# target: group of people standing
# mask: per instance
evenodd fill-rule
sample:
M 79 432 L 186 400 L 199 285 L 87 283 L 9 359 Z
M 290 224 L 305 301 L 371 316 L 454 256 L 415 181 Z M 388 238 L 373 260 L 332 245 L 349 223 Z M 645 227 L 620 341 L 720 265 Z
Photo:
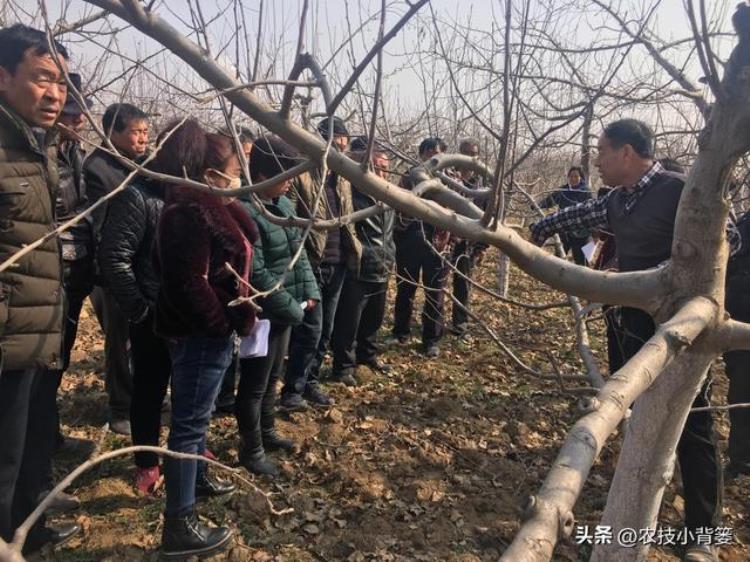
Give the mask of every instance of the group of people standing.
M 177 559 L 216 552 L 230 543 L 231 530 L 207 526 L 196 517 L 195 504 L 202 497 L 232 493 L 235 486 L 212 476 L 204 459 L 215 459 L 205 442 L 211 416 L 225 411 L 237 416 L 240 464 L 253 473 L 274 477 L 279 471 L 267 451 L 294 449 L 294 443 L 276 432 L 277 382 L 284 380 L 278 404 L 289 411 L 334 404 L 321 385 L 321 367 L 329 350 L 333 354 L 329 380 L 355 386 L 359 364 L 381 372 L 390 368 L 380 360 L 375 337 L 384 320 L 389 277 L 396 261 L 399 276 L 395 336 L 402 342 L 408 337 L 415 290 L 421 270 L 426 290 L 423 339 L 425 353 L 434 357 L 442 331 L 442 298 L 448 235 L 381 208 L 360 222 L 313 229 L 311 221 L 331 221 L 373 207 L 378 203 L 335 172 L 315 170 L 290 180 L 277 177 L 301 162 L 301 155 L 280 139 L 266 135 L 256 139 L 246 130 L 209 131 L 193 119 L 170 122 L 152 144 L 149 114 L 129 102 L 107 106 L 99 127 L 106 138 L 87 155 L 82 144 L 91 99 L 75 99 L 67 80 L 80 92 L 82 77 L 67 70 L 68 53 L 61 44 L 50 47 L 43 32 L 21 25 L 0 30 L 0 164 L 4 169 L 0 197 L 6 227 L 0 233 L 4 259 L 35 242 L 63 222 L 80 216 L 73 226 L 29 251 L 1 274 L 3 322 L 0 385 L 0 429 L 8 438 L 0 451 L 0 536 L 6 541 L 51 488 L 53 451 L 78 444 L 61 434 L 56 395 L 71 355 L 83 302 L 89 296 L 105 335 L 105 384 L 109 400 L 109 427 L 113 432 L 130 436 L 134 445 L 158 446 L 164 414 L 169 413 L 168 449 L 189 457 L 166 456 L 162 469 L 158 455 L 145 449 L 135 453 L 135 488 L 153 496 L 165 477 L 166 502 L 162 555 Z M 334 116 L 319 122 L 318 132 L 338 150 L 361 162 L 368 155 L 368 138 L 350 136 L 344 121 Z M 50 527 L 41 517 L 25 543 L 25 553 L 68 540 L 80 530 L 77 525 Z M 371 154 L 372 172 L 388 179 L 392 173 L 388 152 L 377 144 Z M 422 159 L 445 148 L 441 139 L 426 139 L 419 148 Z M 75 495 L 60 494 L 52 507 L 66 511 L 80 505 Z M 477 256 L 465 242 L 455 261 L 475 262 Z M 455 328 L 465 329 L 466 317 L 454 314 Z M 468 307 L 468 288 L 465 284 L 460 300 Z M 253 191 L 234 190 L 252 183 Z
M 395 264 L 397 283 L 392 342 L 409 341 L 416 289 L 425 289 L 421 340 L 424 356 L 436 358 L 445 329 L 444 299 L 448 274 L 454 272 L 452 333 L 466 332 L 472 272 L 487 249 L 391 209 L 379 209 L 356 223 L 335 220 L 377 206 L 377 201 L 331 170 L 317 170 L 286 180 L 282 174 L 301 162 L 299 153 L 275 136 L 252 137 L 247 131 L 209 131 L 192 118 L 167 124 L 151 150 L 148 114 L 128 102 L 108 106 L 100 123 L 106 139 L 88 156 L 81 147 L 85 108 L 68 91 L 68 80 L 80 91 L 81 77 L 67 71 L 67 50 L 57 43 L 52 50 L 44 33 L 19 24 L 0 31 L 0 248 L 4 260 L 20 252 L 13 266 L 0 270 L 0 435 L 0 537 L 7 542 L 52 485 L 52 452 L 70 441 L 61 434 L 55 397 L 72 350 L 83 301 L 90 296 L 105 334 L 106 378 L 112 431 L 131 436 L 134 445 L 158 446 L 163 413 L 170 413 L 168 448 L 179 455 L 165 458 L 166 503 L 162 555 L 173 560 L 216 552 L 230 544 L 231 530 L 207 525 L 197 518 L 194 505 L 202 497 L 232 493 L 234 486 L 209 474 L 206 435 L 211 416 L 224 410 L 237 416 L 240 464 L 253 473 L 274 477 L 279 469 L 266 452 L 295 448 L 275 427 L 276 404 L 289 411 L 334 404 L 320 383 L 325 356 L 332 351 L 331 381 L 356 386 L 358 364 L 383 372 L 390 368 L 380 359 L 376 336 L 384 321 L 389 277 Z M 591 196 L 581 168 L 570 168 L 567 184 L 540 204 L 561 209 L 532 226 L 532 239 L 539 244 L 558 233 L 578 264 L 587 261 L 582 247 L 594 232 L 610 241 L 608 266 L 629 272 L 653 267 L 670 258 L 675 214 L 685 179 L 655 159 L 653 132 L 638 120 L 621 120 L 608 125 L 600 138 L 596 163 L 604 184 L 619 187 Z M 722 513 L 722 476 L 709 412 L 691 413 L 677 451 L 685 488 L 686 528 L 717 527 Z M 652 318 L 643 311 L 620 307 L 610 330 L 612 372 L 634 355 L 656 330 Z M 741 320 L 750 319 L 746 291 L 750 250 L 740 249 L 731 257 L 726 308 Z M 318 123 L 318 131 L 334 148 L 360 162 L 369 155 L 367 137 L 351 138 L 343 120 L 333 116 Z M 750 472 L 747 410 L 733 413 L 728 475 Z M 144 449 L 135 454 L 135 485 L 143 494 L 154 494 L 163 476 L 158 455 Z M 80 530 L 77 525 L 51 528 L 42 517 L 27 536 L 26 553 L 69 539 Z M 747 352 L 727 353 L 731 400 L 748 402 Z M 386 179 L 394 173 L 386 150 L 376 142 L 369 166 Z M 427 138 L 418 147 L 423 162 L 447 150 L 441 138 Z M 686 551 L 684 561 L 717 560 L 709 545 L 693 544 Z M 45 237 L 61 223 L 85 212 L 94 203 L 97 207 L 58 237 Z M 456 175 L 468 189 L 482 188 L 482 177 L 468 171 Z M 478 157 L 480 144 L 468 138 L 457 147 L 466 156 Z M 60 496 L 58 508 L 76 506 L 75 496 Z M 708 386 L 696 398 L 697 407 L 707 404 Z M 749 230 L 750 219 L 742 217 L 739 228 Z M 412 189 L 408 173 L 400 186 Z M 327 222 L 327 228 L 311 228 L 318 221 Z

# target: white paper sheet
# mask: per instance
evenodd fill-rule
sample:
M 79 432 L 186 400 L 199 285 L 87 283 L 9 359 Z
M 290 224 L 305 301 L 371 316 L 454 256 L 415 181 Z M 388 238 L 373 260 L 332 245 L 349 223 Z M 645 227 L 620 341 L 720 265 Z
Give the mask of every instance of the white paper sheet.
M 247 336 L 240 339 L 239 358 L 264 357 L 268 354 L 268 340 L 271 324 L 268 319 L 259 319 L 256 322 L 251 333 Z
M 597 243 L 591 241 L 582 247 L 582 251 L 588 263 L 592 263 L 597 249 Z

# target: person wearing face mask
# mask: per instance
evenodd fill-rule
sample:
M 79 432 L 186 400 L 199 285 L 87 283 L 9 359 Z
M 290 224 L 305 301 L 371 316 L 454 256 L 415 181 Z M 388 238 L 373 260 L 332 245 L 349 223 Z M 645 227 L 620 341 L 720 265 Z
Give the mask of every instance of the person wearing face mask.
M 247 336 L 254 326 L 255 308 L 250 302 L 229 306 L 236 299 L 250 296 L 249 282 L 252 269 L 253 245 L 257 238 L 257 227 L 239 201 L 233 198 L 220 196 L 217 191 L 237 186 L 242 170 L 232 140 L 216 133 L 194 138 L 195 149 L 204 153 L 199 177 L 214 189 L 213 193 L 182 186 L 169 186 L 157 231 L 156 256 L 160 283 L 155 312 L 155 332 L 167 339 L 172 365 L 171 392 L 171 418 L 168 444 L 169 450 L 200 455 L 206 451 L 206 432 L 223 376 L 232 359 L 236 335 Z M 161 554 L 168 559 L 184 559 L 218 552 L 229 545 L 232 532 L 226 527 L 210 527 L 199 521 L 195 513 L 196 485 L 206 467 L 206 462 L 168 458 L 164 462 L 167 495 Z
M 171 364 L 166 341 L 155 335 L 153 328 L 153 315 L 159 288 L 159 279 L 153 263 L 152 254 L 158 223 L 164 204 L 165 189 L 170 187 L 155 180 L 139 177 L 119 196 L 111 202 L 103 228 L 98 256 L 100 271 L 119 308 L 128 319 L 133 373 L 133 391 L 130 414 L 133 445 L 145 445 L 158 446 L 161 426 L 161 411 L 171 372 Z M 177 120 L 167 125 L 161 136 L 171 132 L 148 167 L 157 172 L 173 176 L 187 176 L 195 180 L 201 180 L 204 132 L 195 120 L 187 120 L 181 126 Z M 155 453 L 141 452 L 135 454 L 136 468 L 135 479 L 136 488 L 143 494 L 152 495 L 160 479 L 159 458 Z M 210 478 L 206 471 L 201 471 L 196 484 L 196 496 L 216 495 L 227 492 L 226 487 Z
M 278 468 L 265 455 L 268 450 L 291 450 L 294 443 L 279 436 L 274 426 L 277 383 L 283 372 L 292 326 L 299 326 L 304 319 L 305 311 L 319 306 L 320 292 L 305 251 L 301 246 L 301 230 L 295 226 L 283 226 L 272 223 L 249 199 L 243 202 L 258 227 L 260 235 L 254 246 L 252 284 L 255 290 L 269 293 L 258 301 L 262 309 L 261 316 L 270 320 L 270 332 L 268 338 L 268 352 L 266 356 L 240 359 L 240 379 L 236 402 L 236 414 L 241 440 L 239 450 L 240 463 L 251 472 L 272 477 L 278 475 Z M 262 137 L 253 144 L 250 161 L 250 173 L 254 183 L 270 179 L 297 164 L 293 149 L 276 137 Z M 282 218 L 295 217 L 294 206 L 285 195 L 289 188 L 290 179 L 273 184 L 257 193 L 266 213 Z M 289 271 L 290 264 L 300 249 L 299 257 Z
M 92 292 L 91 300 L 105 335 L 105 384 L 109 399 L 111 432 L 130 436 L 131 430 L 129 416 L 132 391 L 132 375 L 130 368 L 128 346 L 128 320 L 118 306 L 110 291 L 99 282 Z M 115 103 L 106 109 L 102 119 L 102 127 L 119 155 L 139 163 L 145 155 L 149 136 L 148 121 L 146 113 L 129 103 Z M 130 173 L 130 169 L 115 155 L 109 152 L 108 145 L 104 143 L 92 152 L 84 162 L 83 167 L 87 196 L 91 205 L 120 185 Z M 107 215 L 108 203 L 96 209 L 92 214 L 95 245 L 101 238 L 101 231 Z

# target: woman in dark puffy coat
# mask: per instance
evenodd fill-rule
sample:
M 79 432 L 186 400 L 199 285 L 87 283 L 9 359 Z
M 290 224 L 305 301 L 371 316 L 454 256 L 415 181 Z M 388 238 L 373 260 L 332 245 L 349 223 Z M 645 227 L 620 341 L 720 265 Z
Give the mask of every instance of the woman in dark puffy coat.
M 249 334 L 254 324 L 254 309 L 251 303 L 229 306 L 234 300 L 250 295 L 248 283 L 252 266 L 252 245 L 257 238 L 257 228 L 245 209 L 234 199 L 185 187 L 169 187 L 158 230 L 157 253 L 161 281 L 156 310 L 156 333 L 168 339 L 172 363 L 171 400 L 171 424 L 168 445 L 170 450 L 203 455 L 206 445 L 206 431 L 223 375 L 231 361 L 236 334 L 242 336 Z M 187 558 L 194 555 L 201 556 L 223 550 L 230 543 L 231 531 L 224 527 L 210 527 L 200 522 L 194 512 L 198 474 L 205 469 L 205 463 L 167 458 L 165 464 L 167 497 L 161 554 L 166 558 Z M 205 146 L 201 179 L 218 190 L 237 187 L 240 182 L 240 162 L 229 138 L 213 133 L 195 137 L 193 143 Z
M 582 167 L 574 166 L 568 170 L 567 183 L 539 203 L 540 208 L 546 209 L 556 206 L 561 210 L 584 202 L 592 198 L 592 194 L 588 187 Z M 590 240 L 591 234 L 587 229 L 581 231 L 560 235 L 566 254 L 571 251 L 575 263 L 579 265 L 586 265 L 586 259 L 582 249 Z
M 274 425 L 277 382 L 283 372 L 292 326 L 302 324 L 305 308 L 317 306 L 320 299 L 320 292 L 304 249 L 301 249 L 299 260 L 289 269 L 293 258 L 302 245 L 300 228 L 273 224 L 251 201 L 245 201 L 246 206 L 258 227 L 260 234 L 254 249 L 252 285 L 258 292 L 269 292 L 257 302 L 262 308 L 261 316 L 271 321 L 267 356 L 240 359 L 240 379 L 236 401 L 236 413 L 241 440 L 240 447 L 240 463 L 252 473 L 276 476 L 279 470 L 265 455 L 266 450 L 291 450 L 294 443 L 277 435 Z M 250 159 L 250 170 L 253 183 L 269 179 L 294 165 L 293 150 L 279 139 L 264 137 L 254 142 Z M 293 217 L 295 213 L 293 203 L 284 196 L 291 182 L 287 180 L 270 186 L 258 193 L 266 212 L 281 218 Z

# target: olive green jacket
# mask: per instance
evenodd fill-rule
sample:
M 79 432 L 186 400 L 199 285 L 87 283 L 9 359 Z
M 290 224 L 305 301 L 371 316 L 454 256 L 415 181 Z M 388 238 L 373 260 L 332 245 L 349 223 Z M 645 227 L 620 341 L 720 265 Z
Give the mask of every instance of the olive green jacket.
M 293 181 L 293 189 L 286 195 L 295 203 L 297 215 L 304 218 L 309 218 L 313 217 L 320 220 L 326 220 L 332 218 L 325 191 L 321 195 L 314 214 L 311 210 L 321 182 L 319 169 L 299 176 Z M 362 246 L 357 237 L 354 224 L 350 222 L 342 227 L 342 239 L 347 256 L 346 262 L 349 269 L 358 274 L 362 252 Z M 317 268 L 322 261 L 328 235 L 328 230 L 318 229 L 312 229 L 307 237 L 306 244 L 307 255 L 313 267 Z M 337 181 L 337 192 L 339 197 L 340 215 L 344 216 L 353 213 L 352 190 L 350 182 L 339 175 Z
M 0 371 L 23 370 L 35 367 L 57 367 L 60 355 L 63 311 L 60 246 L 57 237 L 52 237 L 0 273 Z M 0 101 L 0 263 L 24 247 L 42 238 L 55 228 L 55 204 L 58 182 L 56 136 L 54 131 L 36 134 L 23 119 Z

